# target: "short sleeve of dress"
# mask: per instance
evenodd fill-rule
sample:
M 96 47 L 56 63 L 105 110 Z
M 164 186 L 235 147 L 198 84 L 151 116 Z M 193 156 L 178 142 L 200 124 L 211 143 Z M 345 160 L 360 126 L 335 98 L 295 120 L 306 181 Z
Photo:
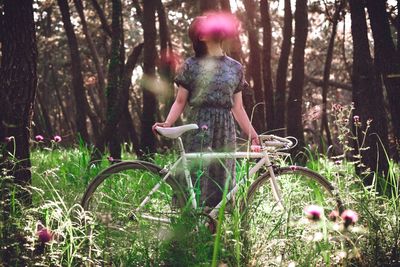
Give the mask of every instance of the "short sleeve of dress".
M 187 59 L 179 69 L 174 79 L 175 84 L 179 86 L 183 86 L 185 89 L 190 90 L 190 76 L 191 78 L 190 71 L 190 65 L 188 61 Z
M 234 95 L 235 94 L 244 90 L 249 86 L 245 79 L 244 74 L 243 68 L 241 68 L 240 71 L 239 75 L 240 75 L 239 81 L 238 85 L 234 91 Z

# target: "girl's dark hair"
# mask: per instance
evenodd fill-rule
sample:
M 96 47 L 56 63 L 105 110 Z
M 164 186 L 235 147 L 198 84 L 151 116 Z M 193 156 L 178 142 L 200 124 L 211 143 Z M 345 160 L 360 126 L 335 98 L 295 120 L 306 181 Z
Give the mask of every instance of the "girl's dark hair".
M 201 34 L 200 35 L 201 26 L 201 22 L 207 18 L 204 16 L 198 16 L 200 17 L 196 17 L 190 25 L 188 33 L 190 39 L 191 39 L 193 47 L 194 52 L 196 57 L 203 57 L 207 55 L 208 51 L 207 52 L 207 47 L 205 42 L 200 40 Z

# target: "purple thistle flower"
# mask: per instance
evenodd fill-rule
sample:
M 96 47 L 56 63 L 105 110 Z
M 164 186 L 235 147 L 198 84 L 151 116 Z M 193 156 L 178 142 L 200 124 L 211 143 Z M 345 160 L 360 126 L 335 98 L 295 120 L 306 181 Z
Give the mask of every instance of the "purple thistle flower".
M 323 212 L 323 208 L 319 206 L 315 205 L 309 205 L 305 207 L 304 210 L 305 213 L 307 218 L 313 221 L 317 221 L 321 219 Z
M 44 227 L 42 228 L 40 228 L 36 233 L 40 242 L 45 243 L 50 242 L 53 238 L 53 233 L 48 229 Z
M 357 115 L 353 116 L 354 123 L 355 122 L 359 122 L 360 117 Z
M 347 228 L 348 226 L 353 225 L 358 221 L 358 215 L 355 211 L 351 210 L 346 210 L 341 214 L 341 218 L 342 218 L 344 222 L 344 226 Z
M 37 135 L 36 134 L 35 139 L 37 142 L 42 142 L 44 139 L 45 138 L 41 135 Z
M 10 137 L 5 137 L 5 142 L 7 143 L 11 142 L 14 138 L 13 136 L 8 136 Z
M 107 158 L 109 162 L 113 162 L 114 161 L 113 157 L 110 156 L 108 157 Z
M 202 124 L 201 129 L 204 131 L 208 130 L 208 126 L 207 125 L 203 125 Z
M 61 136 L 57 135 L 53 137 L 54 142 L 58 143 L 62 141 L 62 140 Z

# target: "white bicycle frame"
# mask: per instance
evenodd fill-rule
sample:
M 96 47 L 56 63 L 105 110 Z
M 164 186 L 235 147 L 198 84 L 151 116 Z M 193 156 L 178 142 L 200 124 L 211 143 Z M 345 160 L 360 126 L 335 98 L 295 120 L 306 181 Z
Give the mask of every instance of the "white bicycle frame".
M 162 173 L 166 173 L 165 174 L 161 181 L 155 185 L 146 197 L 135 210 L 135 212 L 139 212 L 142 207 L 149 201 L 151 197 L 170 176 L 173 175 L 179 165 L 183 166 L 186 184 L 186 185 L 189 190 L 189 201 L 191 201 L 191 205 L 195 210 L 198 206 L 196 200 L 195 193 L 188 165 L 188 160 L 203 159 L 201 160 L 218 159 L 261 159 L 249 170 L 248 177 L 250 177 L 263 167 L 261 166 L 266 166 L 270 176 L 270 181 L 273 194 L 279 206 L 283 208 L 281 192 L 277 182 L 273 167 L 270 158 L 270 153 L 268 149 L 264 149 L 260 152 L 211 152 L 191 153 L 187 153 L 186 154 L 182 140 L 179 136 L 177 139 L 179 148 L 180 156 L 176 162 L 168 169 L 163 169 Z M 212 218 L 216 218 L 221 207 L 224 201 L 229 202 L 245 181 L 245 179 L 240 179 L 221 202 L 217 204 L 213 210 L 209 214 Z M 278 141 L 265 141 L 266 147 L 277 147 L 282 146 L 283 143 Z M 144 215 L 141 217 L 153 220 L 163 221 L 162 219 Z M 274 151 L 272 155 L 289 155 L 285 153 Z M 269 138 L 269 136 L 260 135 L 260 140 Z M 283 140 L 287 143 L 291 144 L 291 142 L 284 138 L 274 137 Z

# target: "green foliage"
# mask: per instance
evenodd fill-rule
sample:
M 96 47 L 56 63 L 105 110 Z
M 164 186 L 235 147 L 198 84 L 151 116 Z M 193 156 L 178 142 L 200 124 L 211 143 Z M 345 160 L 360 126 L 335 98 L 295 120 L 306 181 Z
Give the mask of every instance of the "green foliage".
M 146 248 L 140 253 L 124 248 L 124 252 L 112 258 L 105 258 L 104 234 L 91 229 L 92 219 L 78 204 L 90 179 L 109 164 L 104 158 L 98 166 L 88 167 L 90 151 L 84 147 L 67 149 L 59 148 L 54 145 L 51 149 L 41 148 L 35 149 L 32 154 L 33 185 L 28 189 L 33 195 L 33 207 L 23 208 L 11 197 L 22 188 L 14 187 L 8 193 L 12 211 L 7 221 L 2 217 L 1 225 L 1 249 L 14 247 L 14 255 L 22 255 L 13 262 L 18 263 L 28 260 L 33 264 L 74 266 L 86 263 L 100 264 L 111 261 L 117 265 L 128 265 L 134 263 L 143 266 L 169 265 L 174 266 L 206 266 L 225 263 L 231 266 L 286 266 L 290 264 L 297 266 L 344 266 L 353 265 L 376 266 L 400 261 L 398 246 L 400 239 L 400 226 L 399 187 L 396 175 L 400 172 L 398 164 L 391 163 L 389 175 L 385 178 L 376 176 L 375 184 L 390 184 L 391 191 L 386 194 L 378 194 L 374 187 L 366 188 L 354 171 L 354 163 L 343 158 L 335 162 L 323 155 L 307 152 L 309 159 L 306 165 L 328 178 L 339 189 L 339 193 L 347 208 L 354 210 L 359 214 L 359 221 L 353 226 L 344 229 L 343 220 L 330 221 L 325 215 L 317 223 L 304 218 L 287 226 L 285 232 L 277 232 L 281 225 L 287 223 L 285 218 L 277 218 L 274 213 L 256 220 L 264 225 L 264 231 L 257 234 L 257 242 L 249 242 L 247 237 L 249 233 L 244 223 L 246 219 L 239 210 L 239 204 L 245 196 L 245 192 L 238 193 L 234 207 L 230 207 L 228 212 L 221 213 L 217 224 L 218 234 L 212 234 L 201 222 L 207 221 L 207 217 L 194 212 L 186 211 L 170 227 L 171 237 L 162 242 L 156 254 L 145 254 Z M 171 153 L 167 155 L 156 154 L 153 161 L 162 167 L 175 160 L 177 155 Z M 51 231 L 51 242 L 41 242 L 38 236 L 38 230 L 41 226 Z M 237 166 L 238 176 L 245 175 L 249 165 L 245 162 Z M 21 243 L 5 244 L 5 232 L 13 233 L 9 240 L 17 238 Z M 1 187 L 12 184 L 12 177 L 1 175 Z M 134 157 L 125 153 L 125 159 Z M 2 194 L 2 206 L 5 199 Z

